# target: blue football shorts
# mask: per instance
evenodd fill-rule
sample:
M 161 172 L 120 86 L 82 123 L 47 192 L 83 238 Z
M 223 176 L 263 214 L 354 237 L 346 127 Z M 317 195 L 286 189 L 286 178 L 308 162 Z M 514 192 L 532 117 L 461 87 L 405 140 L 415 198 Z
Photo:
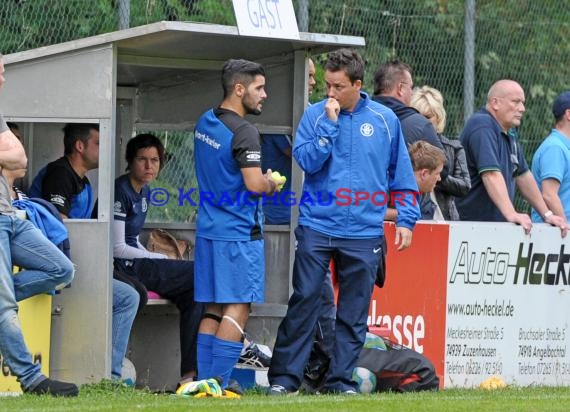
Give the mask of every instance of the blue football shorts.
M 264 301 L 265 266 L 264 249 L 264 240 L 244 241 L 224 241 L 207 239 L 200 237 L 196 237 L 195 248 L 195 268 L 194 272 L 195 301 L 209 303 L 260 303 Z

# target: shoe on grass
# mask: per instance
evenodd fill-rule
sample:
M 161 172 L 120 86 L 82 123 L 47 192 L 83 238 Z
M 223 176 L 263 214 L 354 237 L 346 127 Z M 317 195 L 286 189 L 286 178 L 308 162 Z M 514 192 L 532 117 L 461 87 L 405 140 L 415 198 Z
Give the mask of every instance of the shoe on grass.
M 220 385 L 220 381 L 216 378 L 210 378 L 197 381 L 190 381 L 181 385 L 176 391 L 176 395 L 182 396 L 199 398 L 208 397 L 222 397 L 223 391 Z
M 290 396 L 297 395 L 299 391 L 291 391 L 287 390 L 284 386 L 275 384 L 271 386 L 269 390 L 268 395 L 273 396 L 285 396 L 289 395 Z
M 46 395 L 66 397 L 73 397 L 78 396 L 79 391 L 77 386 L 72 383 L 63 382 L 47 378 L 31 389 L 24 390 L 23 392 L 38 395 Z

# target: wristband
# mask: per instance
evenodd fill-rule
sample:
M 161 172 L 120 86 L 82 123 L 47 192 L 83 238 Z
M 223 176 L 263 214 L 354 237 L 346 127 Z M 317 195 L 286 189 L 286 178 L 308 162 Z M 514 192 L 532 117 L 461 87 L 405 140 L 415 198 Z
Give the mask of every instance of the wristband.
M 545 221 L 548 217 L 549 217 L 553 215 L 553 212 L 551 210 L 548 210 L 544 213 L 543 217 Z

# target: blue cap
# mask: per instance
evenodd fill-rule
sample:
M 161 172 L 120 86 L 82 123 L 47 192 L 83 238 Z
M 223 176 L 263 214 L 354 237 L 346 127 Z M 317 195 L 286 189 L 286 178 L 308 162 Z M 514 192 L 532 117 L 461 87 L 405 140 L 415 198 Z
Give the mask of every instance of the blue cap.
M 567 109 L 570 109 L 570 91 L 566 91 L 559 95 L 555 100 L 552 107 L 552 111 L 554 115 L 555 119 L 557 119 L 562 116 Z

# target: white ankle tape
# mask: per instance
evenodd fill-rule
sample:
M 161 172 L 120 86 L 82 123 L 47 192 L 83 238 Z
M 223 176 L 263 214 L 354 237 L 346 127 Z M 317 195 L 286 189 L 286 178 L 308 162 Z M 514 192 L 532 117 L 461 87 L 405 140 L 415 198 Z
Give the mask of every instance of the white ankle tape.
M 236 320 L 231 317 L 227 315 L 223 315 L 223 317 L 221 318 L 229 320 L 240 332 L 243 335 L 241 336 L 245 336 L 245 333 L 241 327 L 237 322 Z

